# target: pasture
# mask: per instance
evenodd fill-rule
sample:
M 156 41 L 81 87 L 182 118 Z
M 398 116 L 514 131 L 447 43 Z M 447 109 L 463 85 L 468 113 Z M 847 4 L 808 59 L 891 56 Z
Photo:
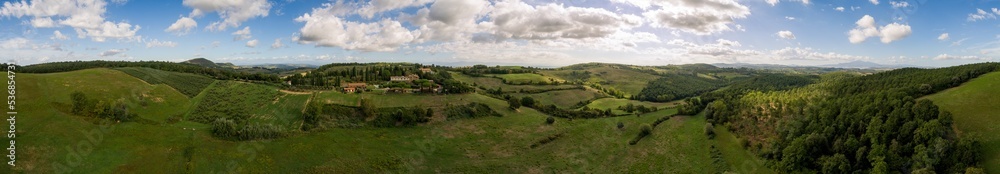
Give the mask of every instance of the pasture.
M 983 149 L 982 159 L 983 157 L 982 165 L 987 172 L 992 173 L 1000 173 L 1000 135 L 1000 125 L 1000 104 L 1000 84 L 1000 72 L 993 72 L 981 76 L 954 88 L 948 89 L 923 98 L 931 100 L 943 111 L 947 111 L 953 113 L 954 124 L 954 128 L 959 136 L 968 137 L 981 142 Z

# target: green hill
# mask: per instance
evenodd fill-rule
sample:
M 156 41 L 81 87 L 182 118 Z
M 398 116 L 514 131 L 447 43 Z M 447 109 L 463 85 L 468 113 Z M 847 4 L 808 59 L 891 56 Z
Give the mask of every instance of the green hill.
M 1000 136 L 997 136 L 1000 132 L 1000 104 L 1000 72 L 994 72 L 981 76 L 954 88 L 948 89 L 938 93 L 924 97 L 930 99 L 944 111 L 952 112 L 954 120 L 956 132 L 963 137 L 970 137 L 980 141 L 982 145 L 984 153 L 981 155 L 984 160 L 982 165 L 990 173 L 1000 173 Z
M 191 59 L 186 61 L 180 62 L 183 63 L 199 65 L 205 67 L 219 67 L 219 65 L 214 62 L 204 58 L 194 58 L 196 59 Z
M 151 84 L 165 84 L 174 88 L 178 91 L 190 97 L 193 97 L 197 95 L 205 88 L 216 80 L 204 76 L 186 73 L 182 73 L 158 70 L 149 68 L 135 67 L 128 67 L 126 68 L 117 68 L 114 70 L 118 70 L 137 78 L 141 79 Z

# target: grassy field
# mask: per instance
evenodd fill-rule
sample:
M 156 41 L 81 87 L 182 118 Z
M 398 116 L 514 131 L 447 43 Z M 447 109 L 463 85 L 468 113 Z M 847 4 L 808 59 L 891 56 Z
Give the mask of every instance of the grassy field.
M 577 103 L 582 102 L 589 100 L 601 98 L 608 97 L 608 96 L 602 93 L 596 92 L 598 91 L 583 89 L 585 90 L 577 89 L 572 90 L 563 90 L 546 92 L 542 93 L 532 94 L 511 94 L 512 96 L 517 97 L 524 97 L 529 96 L 531 97 L 540 103 L 545 105 L 554 104 L 558 107 L 563 108 L 570 108 L 576 105 Z
M 459 81 L 484 87 L 487 89 L 492 89 L 501 88 L 503 92 L 511 93 L 518 92 L 522 90 L 527 91 L 533 91 L 553 89 L 567 89 L 576 87 L 576 85 L 510 85 L 502 83 L 500 79 L 488 77 L 472 77 L 459 73 L 452 73 L 453 78 Z
M 709 150 L 710 141 L 703 135 L 704 116 L 676 117 L 656 127 L 652 134 L 635 145 L 628 145 L 628 141 L 637 135 L 641 124 L 648 124 L 663 116 L 675 114 L 674 108 L 638 116 L 570 120 L 558 118 L 552 126 L 544 123 L 547 116 L 529 108 L 522 108 L 516 111 L 507 109 L 506 102 L 477 94 L 433 96 L 415 95 L 385 95 L 318 93 L 314 96 L 277 93 L 268 101 L 252 100 L 261 105 L 246 105 L 244 109 L 253 114 L 251 120 L 263 121 L 295 118 L 293 113 L 309 100 L 339 102 L 352 102 L 351 96 L 372 98 L 374 103 L 394 106 L 473 102 L 483 103 L 505 116 L 435 122 L 404 128 L 335 128 L 317 132 L 297 132 L 286 138 L 254 141 L 227 141 L 212 137 L 207 125 L 188 121 L 174 123 L 146 124 L 131 122 L 112 124 L 105 129 L 86 118 L 66 114 L 59 103 L 69 103 L 69 93 L 78 90 L 106 99 L 128 99 L 132 91 L 146 92 L 153 96 L 164 96 L 164 103 L 152 103 L 146 107 L 151 111 L 183 113 L 188 110 L 188 98 L 164 85 L 151 85 L 119 71 L 107 69 L 93 69 L 63 73 L 41 74 L 21 74 L 18 79 L 21 116 L 18 123 L 18 163 L 14 173 L 92 172 L 99 173 L 134 173 L 138 172 L 169 173 L 247 173 L 252 172 L 275 173 L 382 173 L 386 172 L 447 173 L 558 173 L 581 172 L 608 173 L 713 173 Z M 243 88 L 258 88 L 248 84 L 221 81 L 208 87 L 209 91 L 239 86 Z M 207 92 L 191 99 L 195 105 L 206 104 L 213 95 Z M 546 144 L 531 148 L 538 141 L 557 134 L 562 136 Z M 621 130 L 615 128 L 619 122 L 626 126 Z M 175 101 L 182 104 L 176 107 L 168 104 Z M 11 170 L 5 165 L 1 169 Z
M 568 75 L 574 71 L 580 72 L 584 71 L 588 71 L 591 73 L 590 78 L 586 79 L 585 82 L 601 84 L 605 86 L 609 86 L 626 93 L 628 95 L 638 94 L 647 84 L 648 82 L 659 78 L 655 75 L 638 71 L 610 66 L 597 66 L 587 68 L 584 70 L 552 70 L 540 71 L 540 73 L 546 76 L 551 76 L 569 80 Z
M 599 109 L 603 110 L 608 109 L 612 109 L 613 112 L 617 114 L 624 114 L 624 111 L 617 108 L 620 106 L 624 106 L 630 103 L 637 106 L 641 105 L 648 107 L 655 107 L 659 109 L 667 108 L 671 108 L 676 106 L 680 104 L 680 101 L 676 102 L 661 103 L 641 101 L 631 100 L 626 99 L 606 98 L 605 98 L 595 100 L 587 105 L 587 107 Z
M 730 170 L 737 173 L 759 173 L 763 174 L 772 173 L 778 173 L 765 166 L 765 161 L 752 153 L 745 148 L 743 146 L 737 137 L 722 126 L 715 126 L 714 129 L 716 135 L 714 139 L 716 144 L 716 147 L 719 148 L 723 155 L 723 159 L 730 165 Z
M 964 137 L 969 137 L 980 141 L 984 147 L 983 160 L 981 165 L 986 169 L 988 173 L 1000 173 L 1000 136 L 996 136 L 1000 133 L 1000 113 L 1000 80 L 1000 72 L 995 72 L 983 75 L 964 84 L 958 87 L 950 89 L 924 97 L 931 100 L 943 110 L 954 114 L 954 125 L 958 135 Z
M 529 73 L 523 73 L 519 74 L 507 74 L 489 75 L 492 76 L 501 78 L 505 80 L 509 83 L 518 84 L 526 84 L 542 82 L 546 83 L 553 82 L 560 82 L 564 81 L 554 77 L 548 77 L 537 74 Z
M 143 80 L 151 84 L 165 84 L 173 88 L 189 97 L 193 97 L 197 95 L 205 88 L 211 84 L 216 80 L 204 76 L 186 73 L 182 73 L 165 71 L 148 68 L 136 67 L 128 67 L 124 68 L 114 68 L 118 70 L 135 77 Z

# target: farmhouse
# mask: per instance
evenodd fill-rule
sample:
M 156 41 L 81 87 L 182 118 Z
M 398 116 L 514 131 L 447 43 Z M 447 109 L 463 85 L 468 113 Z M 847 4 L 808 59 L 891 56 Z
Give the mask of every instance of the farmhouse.
M 367 84 L 365 83 L 348 83 L 346 84 L 345 84 L 343 89 L 345 93 L 352 93 L 365 88 L 367 87 Z
M 411 75 L 401 76 L 392 76 L 390 77 L 390 81 L 411 81 L 416 80 L 421 78 L 418 75 L 414 74 L 409 74 Z
M 433 71 L 429 68 L 420 68 L 419 70 L 423 73 L 433 73 Z

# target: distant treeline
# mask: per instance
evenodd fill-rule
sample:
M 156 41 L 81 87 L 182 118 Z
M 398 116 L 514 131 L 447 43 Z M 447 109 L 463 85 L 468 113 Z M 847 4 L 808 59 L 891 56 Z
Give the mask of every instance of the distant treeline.
M 140 61 L 136 62 L 124 61 L 109 61 L 98 60 L 94 61 L 55 62 L 29 65 L 16 68 L 17 72 L 28 73 L 48 73 L 63 72 L 95 68 L 109 68 L 132 67 L 143 67 L 167 71 L 198 74 L 207 76 L 221 80 L 231 80 L 235 79 L 244 80 L 274 82 L 279 82 L 280 78 L 276 75 L 272 74 L 256 73 L 241 72 L 230 69 L 205 67 L 193 64 L 179 63 L 160 61 Z M 7 68 L 5 63 L 3 69 Z

